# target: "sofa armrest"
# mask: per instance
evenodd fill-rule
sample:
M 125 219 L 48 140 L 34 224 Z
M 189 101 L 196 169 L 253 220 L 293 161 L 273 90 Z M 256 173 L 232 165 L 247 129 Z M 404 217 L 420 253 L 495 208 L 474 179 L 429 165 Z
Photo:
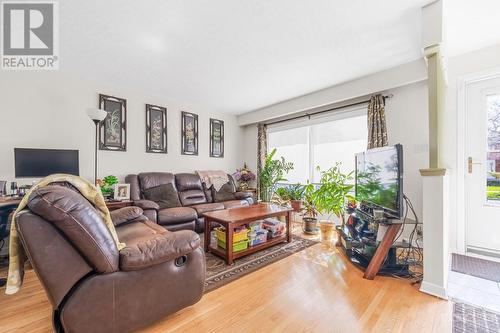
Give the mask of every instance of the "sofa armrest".
M 175 232 L 169 232 L 162 234 L 158 234 L 148 235 L 134 244 L 128 245 L 120 251 L 120 269 L 123 271 L 134 271 L 139 270 L 173 260 L 177 258 L 195 251 L 200 245 L 200 236 L 193 231 L 183 230 Z
M 234 194 L 235 198 L 240 200 L 243 199 L 249 198 L 253 196 L 254 195 L 250 192 L 235 192 Z
M 111 218 L 114 225 L 117 226 L 129 222 L 134 222 L 147 220 L 147 217 L 143 215 L 144 211 L 140 207 L 132 206 L 124 207 L 110 212 Z
M 142 199 L 143 200 L 138 200 L 134 201 L 134 205 L 144 210 L 150 209 L 159 210 L 160 207 L 159 206 L 156 202 L 148 200 Z

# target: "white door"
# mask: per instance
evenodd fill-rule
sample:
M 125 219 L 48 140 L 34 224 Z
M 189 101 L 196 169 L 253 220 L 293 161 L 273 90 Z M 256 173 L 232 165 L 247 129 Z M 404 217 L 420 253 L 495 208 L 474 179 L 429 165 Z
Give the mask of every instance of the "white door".
M 500 78 L 495 78 L 475 82 L 469 85 L 466 95 L 466 162 L 465 178 L 466 230 L 466 252 L 500 258 Z

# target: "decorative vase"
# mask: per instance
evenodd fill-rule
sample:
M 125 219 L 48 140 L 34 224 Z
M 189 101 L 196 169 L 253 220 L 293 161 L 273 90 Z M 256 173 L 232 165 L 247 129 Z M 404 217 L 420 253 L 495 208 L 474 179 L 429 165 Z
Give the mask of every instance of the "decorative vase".
M 302 201 L 300 200 L 291 200 L 291 206 L 294 212 L 299 212 L 301 208 Z
M 318 233 L 317 220 L 316 218 L 308 217 L 303 217 L 303 229 L 304 233 L 309 234 L 316 234 Z
M 328 220 L 323 220 L 318 224 L 320 225 L 321 235 L 321 239 L 324 241 L 332 241 L 334 232 L 334 227 L 335 227 L 334 223 Z

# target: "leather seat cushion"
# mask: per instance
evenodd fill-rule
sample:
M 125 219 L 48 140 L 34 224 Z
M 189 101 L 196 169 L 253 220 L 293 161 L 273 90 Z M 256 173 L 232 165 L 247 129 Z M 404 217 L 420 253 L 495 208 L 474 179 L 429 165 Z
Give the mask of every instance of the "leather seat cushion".
M 172 208 L 161 209 L 158 213 L 158 224 L 173 224 L 194 221 L 197 217 L 197 212 L 193 208 L 187 207 L 176 207 Z
M 125 224 L 118 226 L 116 229 L 118 236 L 121 242 L 126 242 L 127 246 L 136 244 L 138 239 L 154 235 L 161 234 L 168 232 L 166 229 L 153 222 L 149 221 L 141 221 L 141 222 Z
M 195 221 L 191 221 L 189 222 L 182 223 L 176 224 L 171 224 L 161 226 L 164 227 L 166 230 L 171 231 L 188 230 L 195 231 L 196 225 Z
M 238 207 L 249 206 L 249 205 L 248 201 L 244 200 L 228 200 L 230 201 L 225 201 L 221 203 L 223 204 L 225 209 L 236 208 Z
M 202 217 L 202 215 L 203 213 L 212 211 L 221 210 L 225 208 L 223 203 L 204 203 L 206 204 L 201 204 L 190 206 L 192 208 L 196 210 L 198 214 L 198 217 Z

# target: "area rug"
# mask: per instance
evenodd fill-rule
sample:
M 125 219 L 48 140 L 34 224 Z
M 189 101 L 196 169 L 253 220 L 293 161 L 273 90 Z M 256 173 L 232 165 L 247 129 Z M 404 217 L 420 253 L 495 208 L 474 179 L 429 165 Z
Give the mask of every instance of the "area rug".
M 453 333 L 496 333 L 500 332 L 500 314 L 482 308 L 463 303 L 455 303 L 453 310 Z
M 452 270 L 461 273 L 489 280 L 496 282 L 500 282 L 500 263 L 478 258 L 472 257 L 456 254 L 452 254 Z
M 291 243 L 284 242 L 271 247 L 243 257 L 238 259 L 234 260 L 233 264 L 228 266 L 223 259 L 211 253 L 206 253 L 206 269 L 205 292 L 210 292 L 230 282 L 240 278 L 248 274 L 291 255 L 318 243 L 318 241 L 302 238 L 293 234 Z

